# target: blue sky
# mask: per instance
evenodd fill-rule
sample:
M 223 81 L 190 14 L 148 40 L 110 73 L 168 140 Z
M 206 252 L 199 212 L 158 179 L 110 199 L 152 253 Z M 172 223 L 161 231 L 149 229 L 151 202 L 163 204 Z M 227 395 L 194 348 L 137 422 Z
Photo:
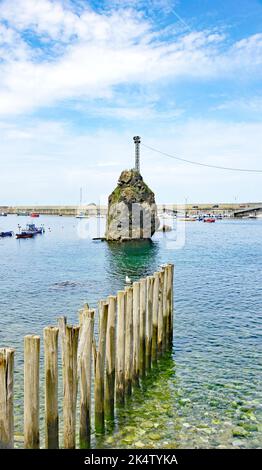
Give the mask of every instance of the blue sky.
M 141 135 L 143 143 L 163 151 L 192 160 L 215 165 L 262 169 L 261 155 L 262 143 L 262 2 L 257 0 L 174 0 L 92 1 L 74 0 L 0 0 L 0 204 L 77 204 L 81 186 L 85 201 L 104 202 L 115 185 L 121 170 L 134 165 L 133 135 Z M 261 201 L 261 174 L 229 172 L 199 167 L 172 160 L 142 147 L 142 175 L 155 192 L 159 202 L 183 202 L 186 197 L 189 202 Z

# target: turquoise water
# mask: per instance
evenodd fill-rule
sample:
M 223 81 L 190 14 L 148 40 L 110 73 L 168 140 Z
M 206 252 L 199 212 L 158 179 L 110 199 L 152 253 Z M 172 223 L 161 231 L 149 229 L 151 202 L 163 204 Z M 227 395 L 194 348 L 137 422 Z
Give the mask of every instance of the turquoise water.
M 22 432 L 22 396 L 23 338 L 24 334 L 41 333 L 43 326 L 55 323 L 58 316 L 67 315 L 69 322 L 77 322 L 79 309 L 85 301 L 94 306 L 102 298 L 123 287 L 126 274 L 135 279 L 150 274 L 164 262 L 175 262 L 175 315 L 174 344 L 172 354 L 163 361 L 145 386 L 136 392 L 125 409 L 119 411 L 116 428 L 95 445 L 106 447 L 261 447 L 261 327 L 262 305 L 262 220 L 227 220 L 209 224 L 195 222 L 186 224 L 186 242 L 182 249 L 172 250 L 163 235 L 157 233 L 153 238 L 152 243 L 115 245 L 79 238 L 79 227 L 75 218 L 41 216 L 36 224 L 45 223 L 46 233 L 31 240 L 0 239 L 0 346 L 11 346 L 16 348 L 16 430 Z M 9 216 L 0 220 L 0 230 L 16 228 L 18 223 L 23 225 L 29 221 L 24 217 Z

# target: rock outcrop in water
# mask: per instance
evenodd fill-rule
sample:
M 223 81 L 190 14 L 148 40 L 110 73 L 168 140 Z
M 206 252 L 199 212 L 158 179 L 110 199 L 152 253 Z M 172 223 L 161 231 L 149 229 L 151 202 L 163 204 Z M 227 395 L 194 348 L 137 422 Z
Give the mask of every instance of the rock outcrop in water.
M 154 193 L 145 183 L 140 173 L 136 169 L 122 171 L 118 181 L 118 185 L 109 197 L 108 204 L 106 239 L 114 241 L 126 241 L 134 239 L 149 239 L 159 227 L 159 220 L 157 216 L 157 210 Z

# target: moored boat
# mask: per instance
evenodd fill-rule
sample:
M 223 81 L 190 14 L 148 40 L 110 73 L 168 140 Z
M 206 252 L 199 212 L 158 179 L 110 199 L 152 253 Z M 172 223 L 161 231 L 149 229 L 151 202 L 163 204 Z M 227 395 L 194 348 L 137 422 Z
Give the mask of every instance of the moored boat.
M 196 218 L 194 217 L 177 217 L 177 221 L 182 222 L 195 222 L 196 220 Z
M 211 217 L 207 218 L 205 218 L 204 217 L 203 222 L 209 223 L 213 223 L 217 220 L 215 218 Z
M 25 232 L 21 231 L 23 232 L 16 234 L 16 237 L 17 239 L 32 238 L 34 237 L 35 233 Z
M 32 233 L 31 232 L 35 234 L 42 234 L 46 231 L 45 230 L 43 226 L 39 227 L 36 227 L 35 224 L 27 224 L 26 227 L 25 233 L 26 232 Z
M 6 218 L 7 214 L 6 212 L 2 212 L 1 211 L 0 216 L 5 216 Z
M 29 215 L 34 218 L 39 217 L 39 213 L 33 212 Z
M 8 237 L 12 237 L 14 233 L 12 231 L 9 231 L 5 232 L 0 232 L 0 236 L 1 238 Z
M 85 214 L 84 211 L 81 211 L 77 213 L 76 218 L 80 219 L 87 218 L 88 218 L 88 215 Z
M 18 216 L 29 216 L 29 213 L 27 212 L 20 211 L 22 212 L 17 212 L 16 216 L 17 215 Z

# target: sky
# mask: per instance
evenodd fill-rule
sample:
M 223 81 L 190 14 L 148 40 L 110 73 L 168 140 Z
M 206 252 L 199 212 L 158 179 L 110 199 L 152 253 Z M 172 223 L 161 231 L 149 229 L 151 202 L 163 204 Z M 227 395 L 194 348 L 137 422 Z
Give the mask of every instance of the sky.
M 134 152 L 133 135 L 140 135 L 143 144 L 175 156 L 211 165 L 262 170 L 262 1 L 257 0 L 36 0 L 0 0 L 0 205 L 78 204 L 81 186 L 84 202 L 104 203 L 116 184 L 121 170 L 134 167 Z M 241 202 L 262 200 L 262 173 L 236 172 L 196 166 L 170 158 L 141 146 L 141 172 L 146 182 L 153 190 L 159 203 Z

